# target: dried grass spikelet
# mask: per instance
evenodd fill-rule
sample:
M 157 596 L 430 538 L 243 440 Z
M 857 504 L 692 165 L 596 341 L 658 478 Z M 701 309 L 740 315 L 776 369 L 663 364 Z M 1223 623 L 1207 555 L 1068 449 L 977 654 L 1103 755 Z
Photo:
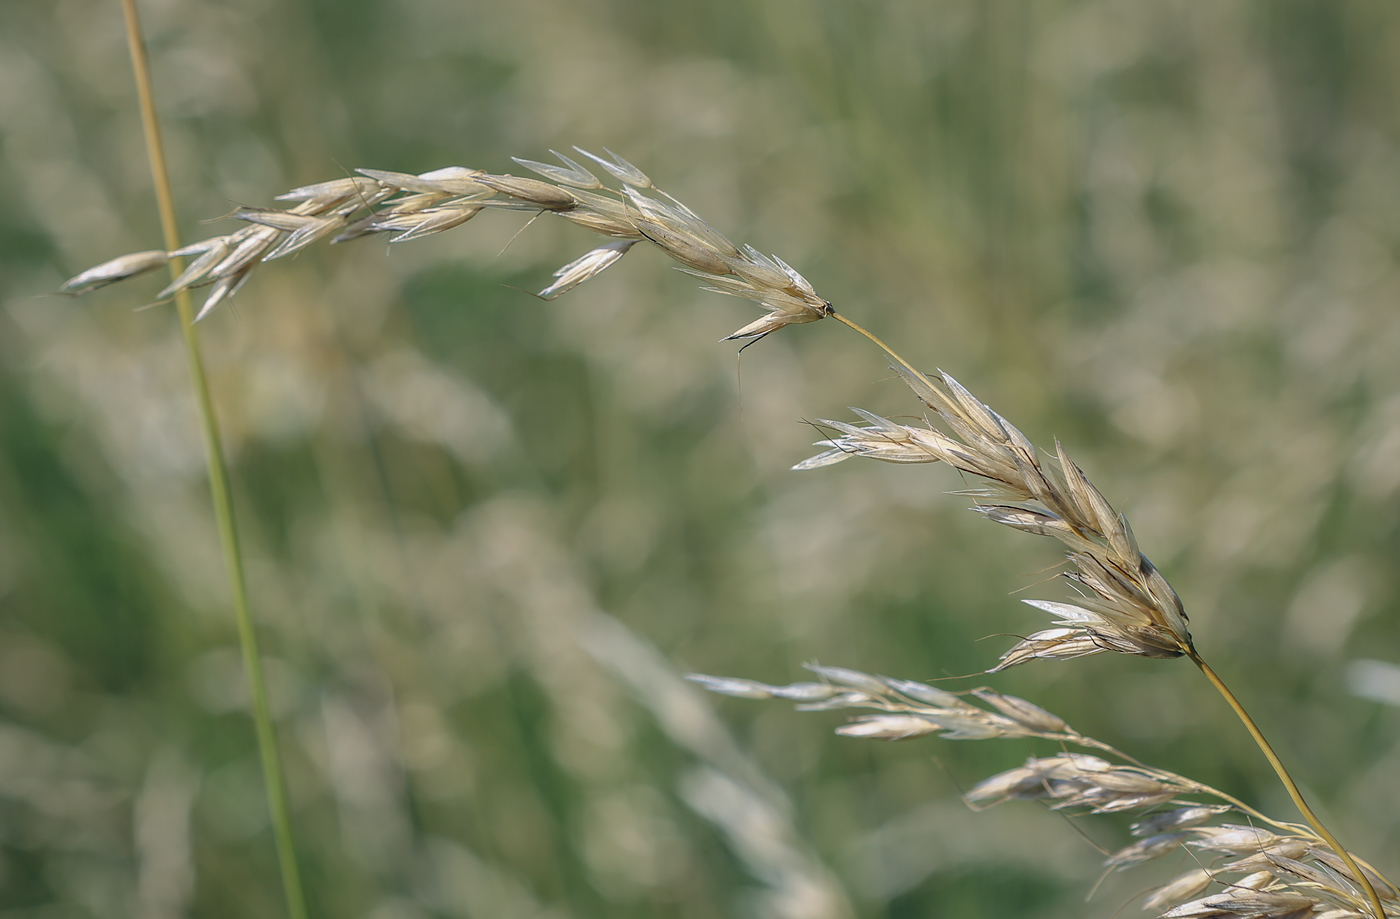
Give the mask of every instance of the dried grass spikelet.
M 1185 612 L 1175 591 L 1139 549 L 1126 519 L 1117 513 L 1057 441 L 1055 458 L 1043 458 L 1020 431 L 977 399 L 948 374 L 939 375 L 944 388 L 896 363 L 895 369 L 948 430 L 905 425 L 856 408 L 865 425 L 822 420 L 839 434 L 818 444 L 828 449 L 793 467 L 804 471 L 859 456 L 897 463 L 943 463 L 987 481 L 987 487 L 959 492 L 980 499 L 974 510 L 993 521 L 1026 533 L 1057 538 L 1067 547 L 1072 569 L 1064 575 L 1077 586 L 1081 597 L 1074 604 L 1037 600 L 1024 601 L 1057 617 L 1054 628 L 1032 634 L 1004 654 L 992 673 L 1037 658 L 1065 660 L 1111 650 L 1153 658 L 1180 657 L 1192 648 Z
M 598 247 L 557 270 L 554 275 L 558 280 L 539 292 L 538 296 L 548 301 L 570 290 L 604 270 L 623 256 L 636 244 L 637 240 L 615 240 Z
M 1160 919 L 1237 916 L 1253 919 L 1363 919 L 1370 914 L 1367 895 L 1335 852 L 1308 827 L 1274 820 L 1222 792 L 1182 776 L 1139 763 L 1110 746 L 1075 731 L 1059 717 L 1031 703 L 986 688 L 954 693 L 923 683 L 870 674 L 839 667 L 808 665 L 820 680 L 771 685 L 753 680 L 692 674 L 687 678 L 714 692 L 745 698 L 779 698 L 795 702 L 798 710 L 873 709 L 878 713 L 858 716 L 836 732 L 854 738 L 894 740 L 937 734 L 947 739 L 1038 738 L 1091 749 L 1106 755 L 1069 752 L 1034 758 L 978 783 L 963 796 L 976 809 L 1016 800 L 1036 801 L 1056 810 L 1080 814 L 1139 814 L 1129 829 L 1136 841 L 1107 855 L 1104 868 L 1118 872 L 1183 851 L 1195 853 L 1194 867 L 1147 893 L 1143 908 L 1158 911 Z M 1395 887 L 1370 866 L 1357 861 L 1382 900 L 1400 907 Z M 1206 824 L 1232 814 L 1245 816 L 1251 823 Z
M 1225 855 L 1207 868 L 1185 874 L 1153 892 L 1144 905 L 1147 909 L 1170 906 L 1161 919 L 1188 919 L 1211 916 L 1267 917 L 1271 919 L 1322 917 L 1329 919 L 1360 919 L 1373 913 L 1369 897 L 1343 862 L 1331 848 L 1300 827 L 1298 834 L 1278 834 L 1253 826 L 1227 825 L 1195 828 L 1189 832 L 1199 838 L 1185 843 L 1188 848 Z M 1387 904 L 1385 915 L 1392 916 L 1400 912 L 1400 899 L 1394 886 L 1367 864 L 1357 861 L 1380 900 Z M 1213 882 L 1224 889 L 1204 897 L 1199 896 Z M 1201 883 L 1201 873 L 1207 874 L 1207 882 Z
M 844 668 L 810 664 L 805 666 L 822 678 L 822 682 L 799 682 L 780 687 L 746 679 L 690 674 L 686 677 L 713 692 L 744 698 L 780 698 L 796 702 L 800 711 L 822 711 L 846 708 L 877 709 L 881 714 L 859 716 L 836 731 L 844 736 L 896 740 L 935 733 L 946 739 L 1043 738 L 1078 744 L 1083 739 L 1056 716 L 1025 700 L 982 688 L 958 695 L 920 682 L 871 675 Z M 969 695 L 984 704 L 979 706 L 963 698 Z
M 1025 765 L 985 780 L 966 794 L 970 802 L 994 804 L 1013 799 L 1047 801 L 1053 809 L 1087 809 L 1088 813 L 1140 812 L 1165 807 L 1131 826 L 1139 841 L 1111 853 L 1105 860 L 1106 868 L 1121 871 L 1184 849 L 1216 854 L 1215 860 L 1189 871 L 1148 893 L 1144 909 L 1168 908 L 1161 919 L 1214 916 L 1276 917 L 1328 915 L 1332 919 L 1359 919 L 1372 914 L 1367 895 L 1339 857 L 1322 839 L 1305 827 L 1271 821 L 1210 787 L 1150 767 L 1113 765 L 1099 757 L 1065 754 L 1028 760 Z M 1273 831 L 1256 825 L 1199 825 L 1231 811 L 1242 811 L 1252 818 L 1273 824 Z M 1397 903 L 1396 888 L 1367 864 L 1358 862 L 1382 900 Z M 1205 804 L 1179 797 L 1186 794 L 1222 797 L 1227 803 Z M 1199 896 L 1214 884 L 1224 889 L 1204 897 Z
M 965 796 L 969 802 L 987 806 L 1014 799 L 1052 802 L 1052 809 L 1085 808 L 1090 813 L 1100 814 L 1144 810 L 1167 804 L 1180 794 L 1192 792 L 1196 787 L 1179 781 L 1167 774 L 1134 766 L 1119 766 L 1093 755 L 1066 753 L 1055 756 L 1029 759 L 1026 764 L 993 777 L 975 786 Z M 1158 848 L 1164 838 L 1182 834 L 1158 834 L 1115 855 L 1112 864 L 1143 861 L 1158 854 L 1143 855 L 1139 850 Z
M 776 257 L 767 257 L 750 246 L 736 246 L 678 200 L 658 188 L 644 172 L 611 151 L 604 157 L 577 150 L 622 185 L 621 189 L 608 188 L 590 169 L 566 155 L 551 150 L 563 166 L 512 158 L 540 179 L 452 166 L 417 175 L 370 169 L 357 169 L 357 175 L 301 187 L 276 197 L 278 201 L 297 202 L 285 209 L 242 207 L 232 215 L 252 225 L 232 233 L 200 241 L 175 252 L 147 251 L 109 261 L 70 279 L 61 290 L 78 294 L 158 268 L 171 258 L 194 256 L 194 261 L 159 296 L 163 299 L 183 289 L 212 287 L 196 318 L 201 318 L 238 291 L 259 264 L 291 254 L 328 235 L 335 244 L 374 234 L 390 234 L 392 244 L 411 241 L 461 226 L 487 208 L 552 214 L 611 240 L 555 271 L 556 281 L 538 293 L 549 300 L 598 275 L 642 241 L 650 243 L 708 285 L 707 290 L 753 300 L 767 313 L 725 339 L 754 339 L 791 324 L 811 322 L 831 315 L 831 307 L 798 272 Z
M 843 736 L 890 740 L 937 734 L 944 739 L 967 740 L 1035 738 L 1103 750 L 1123 756 L 1111 748 L 1074 730 L 1060 717 L 1026 700 L 984 687 L 954 693 L 922 682 L 868 674 L 847 668 L 806 664 L 821 680 L 772 685 L 749 679 L 690 674 L 686 678 L 713 692 L 736 697 L 757 699 L 776 698 L 794 702 L 799 711 L 825 711 L 841 709 L 877 710 L 878 714 L 857 716 L 835 731 Z M 1096 758 L 1072 753 L 1068 762 L 1080 762 L 1087 771 L 1089 761 L 1104 762 Z M 1156 788 L 1138 788 L 1136 793 L 1161 791 Z
M 60 293 L 78 295 L 156 270 L 168 264 L 170 256 L 163 250 L 148 250 L 118 257 L 88 269 L 68 280 L 61 286 Z
M 1171 882 L 1154 890 L 1144 902 L 1144 909 L 1157 909 L 1168 907 L 1199 895 L 1209 887 L 1213 879 L 1209 871 L 1202 869 L 1194 869 L 1180 875 Z

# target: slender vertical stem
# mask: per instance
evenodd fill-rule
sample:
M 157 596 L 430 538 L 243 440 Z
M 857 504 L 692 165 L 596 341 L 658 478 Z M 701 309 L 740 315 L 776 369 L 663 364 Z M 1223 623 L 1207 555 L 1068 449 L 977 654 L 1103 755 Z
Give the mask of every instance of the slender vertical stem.
M 197 403 L 215 517 L 232 598 L 246 676 L 249 684 L 256 733 L 289 916 L 293 919 L 306 919 L 307 913 L 294 845 L 284 776 L 268 700 L 255 629 L 249 609 L 243 563 L 237 535 L 228 476 L 221 445 L 221 439 L 195 330 L 188 290 L 180 290 L 175 299 Z M 149 65 L 134 0 L 122 0 L 130 54 L 134 69 L 146 141 L 166 248 L 171 252 L 181 247 L 158 118 L 155 110 Z M 181 274 L 182 259 L 170 260 L 172 279 Z
M 1296 784 L 1269 743 L 1237 698 L 1193 648 L 1187 648 L 1186 653 L 1224 698 L 1242 722 L 1279 777 L 1302 816 L 1344 862 L 1354 877 L 1364 889 L 1377 919 L 1386 919 L 1386 914 L 1375 889 L 1354 859 L 1322 823 L 1306 802 Z

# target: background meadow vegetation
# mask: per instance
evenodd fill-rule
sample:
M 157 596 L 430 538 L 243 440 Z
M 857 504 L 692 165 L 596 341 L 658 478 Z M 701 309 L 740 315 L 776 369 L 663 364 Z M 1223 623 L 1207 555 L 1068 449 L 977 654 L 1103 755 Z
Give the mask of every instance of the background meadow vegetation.
M 1123 845 L 1126 820 L 1065 819 L 1025 803 L 974 815 L 958 790 L 1047 749 L 1017 742 L 877 744 L 831 736 L 842 715 L 703 696 L 675 679 L 688 669 L 786 683 L 810 660 L 921 680 L 980 671 L 1044 616 L 1015 602 L 1018 589 L 1056 598 L 1054 549 L 976 520 L 948 469 L 858 463 L 795 474 L 816 435 L 803 419 L 848 418 L 847 404 L 898 417 L 919 407 L 874 349 L 832 322 L 787 329 L 743 352 L 715 342 L 756 315 L 746 303 L 706 293 L 650 249 L 552 303 L 527 296 L 595 240 L 560 221 L 489 212 L 453 232 L 398 247 L 367 239 L 270 265 L 199 327 L 214 378 L 314 916 L 389 918 L 1109 916 L 1176 863 L 1114 876 L 1085 908 L 1104 847 Z M 186 240 L 226 230 L 200 222 L 359 166 L 416 173 L 452 164 L 502 171 L 570 145 L 617 150 L 732 238 L 778 254 L 917 365 L 948 370 L 1042 445 L 1061 437 L 1183 596 L 1200 650 L 1243 697 L 1341 839 L 1385 871 L 1400 863 L 1400 690 L 1400 489 L 1400 9 L 1382 0 L 1183 3 L 1172 0 L 706 0 L 513 0 L 153 0 L 142 5 Z M 160 240 L 118 6 L 108 0 L 12 0 L 0 6 L 0 631 L 0 917 L 281 916 L 281 895 L 178 328 L 169 306 L 139 311 L 164 281 L 136 282 L 75 301 L 50 295 L 68 275 Z M 1282 818 L 1293 815 L 1281 788 L 1223 704 L 1187 662 L 1101 658 L 1019 668 L 993 681 L 1152 763 L 1216 785 Z

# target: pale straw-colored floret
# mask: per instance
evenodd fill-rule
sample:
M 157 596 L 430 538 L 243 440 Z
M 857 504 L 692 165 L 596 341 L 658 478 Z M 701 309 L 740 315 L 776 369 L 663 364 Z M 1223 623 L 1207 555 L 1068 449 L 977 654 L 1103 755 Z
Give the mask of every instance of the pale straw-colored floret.
M 580 189 L 597 189 L 605 187 L 596 175 L 566 155 L 550 149 L 550 153 L 564 163 L 562 167 L 517 157 L 510 158 L 516 163 L 558 184 Z
M 1188 834 L 1182 833 L 1170 833 L 1149 837 L 1115 852 L 1105 860 L 1105 864 L 1118 870 L 1123 870 L 1155 859 L 1178 850 Z
M 939 732 L 943 726 L 927 718 L 910 714 L 892 714 L 862 716 L 836 730 L 842 736 L 886 740 L 899 740 Z
M 1190 846 L 1203 850 L 1230 853 L 1241 853 L 1262 851 L 1282 843 L 1283 839 L 1276 834 L 1258 827 L 1233 825 L 1216 827 L 1200 828 L 1194 831 L 1199 838 L 1192 842 Z
M 145 274 L 169 264 L 170 255 L 162 250 L 148 250 L 118 257 L 88 269 L 66 281 L 60 289 L 61 293 L 79 295 L 115 283 Z
M 535 179 L 504 174 L 500 175 L 484 174 L 475 180 L 490 188 L 518 201 L 537 206 L 546 210 L 557 211 L 568 210 L 578 206 L 578 199 L 570 192 L 552 184 Z
M 1191 828 L 1231 810 L 1230 805 L 1191 805 L 1154 814 L 1131 825 L 1130 832 L 1135 836 L 1141 837 L 1157 835 L 1165 832 Z
M 1203 869 L 1195 869 L 1179 876 L 1171 882 L 1156 889 L 1144 902 L 1144 909 L 1159 909 L 1173 905 L 1197 896 L 1209 887 L 1212 881 L 1211 873 Z
M 1170 801 L 1177 795 L 1194 789 L 1169 775 L 1132 766 L 1116 766 L 1100 758 L 1083 754 L 1063 754 L 1059 756 L 1029 759 L 1025 765 L 993 777 L 974 787 L 966 796 L 971 803 L 990 805 L 1013 799 L 1053 801 L 1053 809 L 1084 808 L 1093 813 L 1113 813 L 1157 807 Z M 1139 843 L 1129 849 L 1141 848 L 1144 844 Z
M 1352 873 L 1333 850 L 1325 846 L 1314 844 L 1308 848 L 1307 856 L 1322 863 L 1349 883 L 1354 883 Z M 1372 883 L 1381 899 L 1393 902 L 1400 902 L 1400 890 L 1364 860 L 1356 859 L 1358 865 L 1368 880 Z
M 604 270 L 624 255 L 637 242 L 633 240 L 617 240 L 602 245 L 557 270 L 554 275 L 558 280 L 538 293 L 542 299 L 552 299 L 584 282 Z
M 715 272 L 691 270 L 687 272 L 708 283 L 704 290 L 753 300 L 769 311 L 766 315 L 731 334 L 724 340 L 734 340 L 760 337 L 789 325 L 816 321 L 832 314 L 831 304 L 817 296 L 805 279 L 796 273 L 780 278 L 765 269 L 774 264 L 755 250 L 746 246 L 742 259 L 726 260 L 722 266 L 731 270 L 734 275 L 728 276 Z
M 373 191 L 392 190 L 432 195 L 477 197 L 489 194 L 489 188 L 478 180 L 484 171 L 454 166 L 432 171 L 418 175 L 369 169 L 357 169 L 357 173 L 376 182 L 380 188 Z
M 638 188 L 654 188 L 652 180 L 638 168 L 607 148 L 603 149 L 611 159 L 607 159 L 576 147 L 575 151 L 601 166 L 611 175 L 626 185 Z
M 390 239 L 389 243 L 400 243 L 415 240 L 457 227 L 476 216 L 483 208 L 478 204 L 467 203 L 423 208 L 422 210 L 393 213 L 386 216 L 376 216 L 368 225 L 369 230 L 375 232 L 389 232 L 397 234 Z
M 1161 919 L 1195 919 L 1201 917 L 1234 915 L 1259 919 L 1296 919 L 1312 914 L 1318 905 L 1317 900 L 1302 893 L 1287 890 L 1281 891 L 1255 891 L 1239 888 L 1232 888 L 1222 893 L 1182 904 L 1161 914 Z
M 976 739 L 1038 737 L 1077 743 L 1078 737 L 1060 718 L 1025 700 L 984 688 L 957 695 L 923 683 L 871 675 L 843 668 L 811 664 L 807 667 L 823 679 L 821 683 L 803 682 L 777 686 L 746 679 L 691 674 L 686 677 L 713 692 L 747 698 L 781 698 L 797 702 L 799 710 L 818 711 L 851 708 L 878 709 L 882 714 L 860 716 L 836 731 L 847 736 L 892 740 L 936 733 L 946 739 Z M 985 707 L 968 702 L 964 695 L 985 703 Z

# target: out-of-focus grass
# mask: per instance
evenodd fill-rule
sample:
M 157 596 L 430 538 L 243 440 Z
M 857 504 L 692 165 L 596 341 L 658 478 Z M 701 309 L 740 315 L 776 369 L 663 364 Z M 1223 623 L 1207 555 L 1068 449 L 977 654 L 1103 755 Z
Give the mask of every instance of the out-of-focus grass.
M 829 736 L 835 717 L 714 699 L 718 720 L 676 686 L 667 667 L 786 681 L 809 659 L 914 678 L 966 674 L 990 665 L 1007 639 L 1042 624 L 1009 595 L 1048 576 L 1054 555 L 965 514 L 947 470 L 856 465 L 797 475 L 815 417 L 843 417 L 848 403 L 895 415 L 918 407 L 868 347 L 829 323 L 786 330 L 743 354 L 714 341 L 753 316 L 742 303 L 703 293 L 647 251 L 551 304 L 525 296 L 592 241 L 565 227 L 489 213 L 450 234 L 388 251 L 378 242 L 316 250 L 262 270 L 234 304 L 202 323 L 230 452 L 315 915 L 605 916 L 1079 915 L 1099 857 L 1070 827 L 1029 806 L 971 815 L 956 789 L 1033 753 L 1024 745 L 868 744 Z M 1400 424 L 1396 11 L 1386 2 L 1121 3 L 404 3 L 155 4 L 145 11 L 185 227 L 359 165 L 418 172 L 454 163 L 500 170 L 570 144 L 617 149 L 728 234 L 789 260 L 835 303 L 922 365 L 946 368 L 1039 441 L 1064 439 L 1184 596 L 1199 646 L 1242 694 L 1345 841 L 1383 868 L 1398 860 L 1396 710 L 1347 696 L 1347 664 L 1358 656 L 1396 662 Z M 175 324 L 165 308 L 134 312 L 157 286 L 117 288 L 77 302 L 47 296 L 67 274 L 159 240 L 116 5 L 18 0 L 0 13 L 0 781 L 0 908 L 34 916 L 275 915 L 277 882 Z M 1282 815 L 1288 806 L 1248 741 L 1187 664 L 1099 658 L 1008 673 L 996 681 L 1156 764 L 1213 783 Z M 1115 879 L 1088 908 L 1105 917 L 1148 882 L 1147 869 Z M 1084 820 L 1089 836 L 1114 845 L 1122 826 Z

